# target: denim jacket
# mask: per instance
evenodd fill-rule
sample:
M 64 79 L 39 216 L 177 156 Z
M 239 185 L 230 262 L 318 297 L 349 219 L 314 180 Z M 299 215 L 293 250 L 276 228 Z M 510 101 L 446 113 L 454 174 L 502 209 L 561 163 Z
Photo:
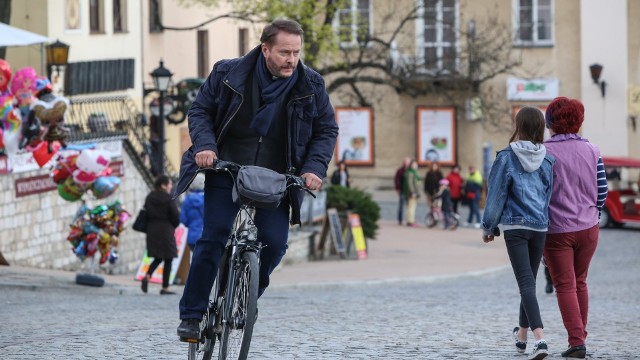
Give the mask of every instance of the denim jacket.
M 488 191 L 482 224 L 484 235 L 499 235 L 498 224 L 503 224 L 507 230 L 519 228 L 532 229 L 538 231 L 546 231 L 549 224 L 548 209 L 553 186 L 553 176 L 552 169 L 555 159 L 547 154 L 544 145 L 540 144 L 536 145 L 528 141 L 516 141 L 497 153 L 488 178 Z

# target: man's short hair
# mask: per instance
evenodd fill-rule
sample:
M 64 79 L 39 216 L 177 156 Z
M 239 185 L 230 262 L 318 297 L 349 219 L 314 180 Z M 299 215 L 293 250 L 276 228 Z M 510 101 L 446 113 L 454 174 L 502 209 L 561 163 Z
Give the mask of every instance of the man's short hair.
M 274 43 L 276 35 L 280 32 L 286 32 L 292 34 L 298 35 L 302 38 L 303 34 L 303 30 L 301 25 L 296 21 L 284 19 L 276 20 L 264 28 L 260 40 L 261 43 L 266 44 L 270 46 Z

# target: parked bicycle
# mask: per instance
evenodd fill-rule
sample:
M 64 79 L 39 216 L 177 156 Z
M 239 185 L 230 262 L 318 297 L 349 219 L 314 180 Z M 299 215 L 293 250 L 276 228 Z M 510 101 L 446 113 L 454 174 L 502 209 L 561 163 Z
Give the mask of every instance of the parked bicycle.
M 180 339 L 189 343 L 188 360 L 200 359 L 207 360 L 212 358 L 216 341 L 218 340 L 218 359 L 247 359 L 254 325 L 257 318 L 257 306 L 259 279 L 259 261 L 262 245 L 257 239 L 258 229 L 254 221 L 256 208 L 273 206 L 275 202 L 279 203 L 290 188 L 295 187 L 303 189 L 315 197 L 313 193 L 304 186 L 305 182 L 303 178 L 290 174 L 277 174 L 270 170 L 254 166 L 243 166 L 230 162 L 219 160 L 211 170 L 229 173 L 234 179 L 233 197 L 241 204 L 239 209 L 220 263 L 220 267 L 212 289 L 207 310 L 200 324 L 200 339 Z M 260 174 L 267 174 L 271 177 L 269 183 L 276 184 L 277 191 L 261 189 L 251 188 L 255 186 L 263 186 L 264 181 Z M 256 177 L 262 181 L 255 181 Z

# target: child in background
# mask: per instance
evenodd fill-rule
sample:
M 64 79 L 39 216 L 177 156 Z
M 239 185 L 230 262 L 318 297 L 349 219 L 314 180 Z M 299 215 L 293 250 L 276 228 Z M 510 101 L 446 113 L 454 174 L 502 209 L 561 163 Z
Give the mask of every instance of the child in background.
M 449 180 L 445 179 L 441 179 L 439 182 L 439 187 L 438 192 L 434 195 L 431 212 L 433 214 L 430 223 L 429 227 L 433 227 L 436 226 L 439 220 L 443 219 L 445 231 L 449 229 L 454 230 L 457 228 L 457 221 L 454 217 L 451 195 L 449 187 Z

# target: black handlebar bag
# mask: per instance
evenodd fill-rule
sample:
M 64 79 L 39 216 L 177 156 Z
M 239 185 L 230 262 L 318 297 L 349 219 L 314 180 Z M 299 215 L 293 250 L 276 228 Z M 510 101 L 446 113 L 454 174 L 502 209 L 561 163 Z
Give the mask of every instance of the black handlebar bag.
M 252 206 L 257 208 L 274 209 L 279 206 L 286 193 L 287 187 L 287 179 L 285 175 L 266 168 L 255 166 L 243 166 L 238 171 L 234 188 L 233 186 L 232 197 L 234 202 Z

